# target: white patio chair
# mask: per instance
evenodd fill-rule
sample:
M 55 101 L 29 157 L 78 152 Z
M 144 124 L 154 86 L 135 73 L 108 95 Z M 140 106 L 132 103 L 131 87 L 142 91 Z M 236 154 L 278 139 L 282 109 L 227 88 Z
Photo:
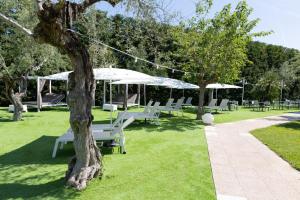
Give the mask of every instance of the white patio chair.
M 188 97 L 185 103 L 183 103 L 183 106 L 192 106 L 192 100 L 193 98 L 192 97 Z
M 218 99 L 212 99 L 208 105 L 209 106 L 205 106 L 203 107 L 207 110 L 211 110 L 216 108 L 217 100 Z
M 117 140 L 118 140 L 120 148 L 121 153 L 126 153 L 125 148 L 125 136 L 123 132 L 124 129 L 130 124 L 134 121 L 134 118 L 130 118 L 123 122 L 123 115 L 120 115 L 120 120 L 116 119 L 118 120 L 115 120 L 120 122 L 115 124 L 112 128 L 113 129 L 105 129 L 105 127 L 101 127 L 101 125 L 92 125 L 92 132 L 93 136 L 96 141 Z M 71 128 L 69 128 L 65 134 L 56 139 L 52 155 L 52 158 L 55 158 L 56 156 L 58 146 L 60 143 L 60 149 L 63 149 L 63 146 L 69 142 L 73 142 L 74 140 L 74 134 Z
M 226 110 L 230 110 L 229 109 L 228 105 L 229 101 L 228 99 L 222 99 L 222 100 L 219 106 L 217 106 L 218 110 L 222 111 Z
M 177 112 L 177 116 L 179 111 L 180 113 L 181 111 L 183 117 L 183 112 L 182 107 L 184 99 L 185 98 L 180 98 L 182 99 L 178 99 L 175 105 L 176 106 L 161 108 L 158 109 L 161 111 L 165 111 L 170 113 L 171 114 L 173 112 Z
M 159 110 L 163 110 L 163 109 L 172 107 L 174 100 L 175 99 L 172 98 L 168 99 L 168 101 L 165 106 L 159 106 L 158 108 Z
M 153 122 L 157 125 L 161 125 L 160 124 L 159 120 L 160 112 L 158 108 L 160 104 L 160 102 L 156 102 L 153 106 L 149 108 L 148 112 L 126 112 L 123 117 L 125 119 L 129 119 L 127 118 L 133 117 L 134 119 L 141 120 L 149 120 Z

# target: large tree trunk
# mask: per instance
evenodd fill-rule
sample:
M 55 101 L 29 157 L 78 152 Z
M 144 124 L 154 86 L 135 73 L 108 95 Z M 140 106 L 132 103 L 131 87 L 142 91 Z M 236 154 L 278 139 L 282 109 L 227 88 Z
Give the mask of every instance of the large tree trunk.
M 93 70 L 89 60 L 89 56 L 86 49 L 79 43 L 74 42 L 73 45 L 77 46 L 76 51 L 79 51 L 73 55 L 73 51 L 70 55 L 74 68 L 74 72 L 69 75 L 69 89 L 68 104 L 70 108 L 70 124 L 74 133 L 74 147 L 76 155 L 69 164 L 69 168 L 66 175 L 67 184 L 80 190 L 85 188 L 88 181 L 102 173 L 101 156 L 100 152 L 93 138 L 91 127 L 92 117 L 91 109 L 93 104 L 93 96 L 95 88 L 95 84 Z
M 204 103 L 204 99 L 205 95 L 206 85 L 201 85 L 199 91 L 199 100 L 198 107 L 197 116 L 197 120 L 201 120 L 202 116 L 205 112 Z
M 68 185 L 80 190 L 84 189 L 87 185 L 88 181 L 102 174 L 102 158 L 99 150 L 93 137 L 91 128 L 92 120 L 92 112 L 93 96 L 95 88 L 94 76 L 89 54 L 87 49 L 74 32 L 69 30 L 72 26 L 72 21 L 76 19 L 78 9 L 75 4 L 67 1 L 62 5 L 51 5 L 48 7 L 44 3 L 42 11 L 41 9 L 38 14 L 40 22 L 36 27 L 33 34 L 38 42 L 47 43 L 58 48 L 62 52 L 68 54 L 73 66 L 74 72 L 69 75 L 69 88 L 68 103 L 70 110 L 70 125 L 74 133 L 74 143 L 75 155 L 71 160 L 65 177 Z

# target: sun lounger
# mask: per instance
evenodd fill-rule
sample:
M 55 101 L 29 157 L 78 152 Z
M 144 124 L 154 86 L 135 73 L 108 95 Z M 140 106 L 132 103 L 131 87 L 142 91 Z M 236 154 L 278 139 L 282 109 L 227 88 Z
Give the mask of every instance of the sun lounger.
M 193 98 L 192 97 L 188 97 L 185 103 L 183 103 L 183 106 L 192 106 L 192 100 Z
M 163 109 L 172 107 L 174 100 L 175 99 L 172 98 L 168 99 L 168 101 L 165 106 L 159 106 L 158 108 L 159 110 L 163 110 Z
M 212 99 L 208 105 L 209 106 L 204 106 L 205 110 L 211 110 L 216 108 L 217 100 L 218 99 Z
M 175 105 L 170 107 L 163 107 L 158 109 L 161 111 L 165 111 L 170 113 L 171 114 L 173 112 L 177 112 L 178 115 L 178 112 L 181 112 L 183 116 L 183 112 L 182 107 L 184 99 L 182 98 L 180 99 L 178 99 Z
M 229 100 L 227 99 L 222 99 L 222 100 L 219 106 L 216 106 L 208 108 L 208 109 L 210 112 L 213 111 L 217 112 L 220 111 L 229 110 L 228 106 Z
M 145 112 L 126 112 L 123 117 L 124 119 L 128 119 L 128 118 L 132 117 L 137 120 L 149 120 L 153 122 L 157 125 L 160 125 L 159 121 L 160 111 L 158 109 L 160 102 L 156 102 L 154 105 L 154 106 L 147 108 L 148 109 L 143 111 Z
M 112 126 L 108 125 L 92 125 L 92 132 L 93 136 L 96 141 L 101 141 L 114 140 L 118 141 L 118 146 L 120 146 L 120 152 L 122 153 L 126 153 L 125 148 L 125 136 L 123 132 L 124 129 L 134 121 L 133 117 L 128 118 L 127 120 L 123 122 L 124 118 L 123 119 L 123 115 L 119 115 L 118 119 L 115 122 Z M 74 140 L 74 134 L 71 128 L 69 128 L 65 134 L 56 139 L 52 155 L 53 158 L 55 158 L 57 151 L 58 146 L 60 143 L 60 149 L 62 149 L 64 145 L 68 143 L 69 142 L 73 142 Z

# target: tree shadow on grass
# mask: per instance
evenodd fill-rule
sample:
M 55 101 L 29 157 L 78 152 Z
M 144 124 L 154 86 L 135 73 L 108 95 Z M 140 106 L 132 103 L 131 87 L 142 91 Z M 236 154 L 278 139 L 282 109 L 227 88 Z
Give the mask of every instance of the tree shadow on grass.
M 200 125 L 203 125 L 202 121 L 200 121 L 183 116 L 182 117 L 180 113 L 179 116 L 173 115 L 164 114 L 160 117 L 159 122 L 160 120 L 160 125 L 157 125 L 148 120 L 145 123 L 145 120 L 136 120 L 128 127 L 124 130 L 126 135 L 126 130 L 135 131 L 144 130 L 147 132 L 154 132 L 173 131 L 177 131 L 198 130 L 200 129 Z M 101 121 L 93 121 L 93 124 L 110 124 L 110 120 L 103 120 Z M 113 119 L 113 123 L 114 121 L 116 119 Z
M 1 183 L 0 186 L 0 199 L 14 199 L 18 198 L 27 199 L 31 198 L 38 199 L 48 198 L 61 199 L 72 198 L 76 194 L 73 190 L 64 190 L 64 180 L 61 178 L 57 179 L 57 177 L 64 177 L 63 172 L 60 176 L 61 171 L 52 171 L 50 165 L 63 164 L 67 167 L 68 158 L 75 154 L 70 146 L 65 148 L 60 154 L 60 157 L 53 159 L 51 156 L 52 150 L 56 137 L 42 136 L 36 140 L 10 152 L 7 153 L 0 156 Z M 27 184 L 28 181 L 38 182 L 38 180 L 48 180 L 58 179 L 47 183 L 37 184 Z M 43 169 L 43 165 L 49 166 Z M 3 179 L 6 183 L 3 183 Z
M 74 154 L 73 146 L 72 143 L 65 145 L 63 150 L 59 151 L 56 158 L 52 158 L 51 156 L 55 140 L 58 137 L 48 136 L 42 136 L 36 140 L 25 145 L 19 148 L 0 156 L 0 170 L 1 174 L 0 181 L 0 199 L 15 199 L 19 198 L 24 199 L 45 199 L 49 198 L 54 199 L 72 199 L 76 196 L 81 194 L 71 189 L 65 189 L 64 185 L 65 183 L 63 178 L 58 178 L 64 176 L 64 168 L 67 171 L 67 164 L 69 160 Z M 111 148 L 105 148 L 100 150 L 104 155 L 114 153 Z M 55 166 L 60 164 L 65 165 L 63 169 Z M 36 182 L 44 182 L 41 184 L 34 184 Z M 46 183 L 45 180 L 54 180 Z M 28 182 L 33 182 L 33 184 L 27 184 Z M 54 165 L 52 169 L 50 165 Z M 57 169 L 57 171 L 53 171 L 53 169 Z
M 289 129 L 295 130 L 299 130 L 299 134 L 300 132 L 300 121 L 293 121 L 295 122 L 283 123 L 285 124 L 276 125 L 277 127 Z
M 0 166 L 7 165 L 18 165 L 41 164 L 62 164 L 67 163 L 67 161 L 66 157 L 70 157 L 74 155 L 73 151 L 70 147 L 66 146 L 64 153 L 64 157 L 62 158 L 60 157 L 54 160 L 51 156 L 56 137 L 52 136 L 41 136 L 41 137 L 19 148 L 0 156 Z
M 71 142 L 65 145 L 64 146 L 63 150 L 58 149 L 56 158 L 52 158 L 52 152 L 54 147 L 55 141 L 58 137 L 50 136 L 41 136 L 40 138 L 19 148 L 0 156 L 0 167 L 7 165 L 20 165 L 43 164 L 67 164 L 71 157 L 75 156 L 73 145 Z M 109 148 L 101 148 L 101 152 L 105 154 L 110 154 L 114 152 Z
M 64 182 L 65 183 L 63 178 L 60 179 L 56 180 L 45 183 L 44 184 L 32 185 L 20 183 L 14 183 L 0 184 L 0 199 L 6 200 L 7 199 L 30 199 L 28 198 L 37 199 L 46 199 L 51 197 L 51 199 L 72 199 L 81 194 L 71 189 L 70 190 L 66 190 L 64 186 Z
M 267 117 L 264 119 L 267 119 L 269 121 L 282 121 L 282 119 L 286 119 L 288 121 L 299 121 L 300 119 L 300 114 L 297 116 L 285 116 L 283 115 L 278 118 Z

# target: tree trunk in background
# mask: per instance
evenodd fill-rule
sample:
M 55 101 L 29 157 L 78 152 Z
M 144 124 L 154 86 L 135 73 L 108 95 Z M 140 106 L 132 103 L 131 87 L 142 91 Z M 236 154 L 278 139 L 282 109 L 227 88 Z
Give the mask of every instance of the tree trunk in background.
M 201 85 L 199 91 L 199 101 L 198 105 L 197 118 L 195 119 L 200 120 L 201 120 L 202 115 L 205 113 L 204 104 L 204 99 L 205 95 L 206 85 Z
M 87 49 L 78 37 L 77 34 L 69 30 L 72 26 L 72 21 L 76 19 L 77 13 L 76 4 L 66 1 L 64 4 L 57 7 L 53 6 L 48 7 L 44 5 L 43 10 L 39 11 L 38 14 L 40 22 L 36 27 L 34 31 L 34 36 L 36 40 L 42 43 L 46 43 L 56 47 L 62 52 L 67 54 L 70 59 L 73 66 L 73 73 L 70 72 L 68 86 L 69 92 L 68 99 L 68 103 L 70 110 L 70 125 L 74 133 L 74 147 L 76 155 L 70 161 L 65 177 L 68 185 L 77 189 L 77 190 L 81 190 L 85 188 L 90 180 L 102 174 L 102 157 L 93 137 L 91 128 L 92 120 L 92 109 L 95 86 L 94 76 L 89 54 Z
M 14 93 L 14 86 L 16 85 L 15 80 L 11 80 L 10 78 L 6 78 L 4 79 L 5 87 L 5 93 L 7 97 L 11 103 L 14 107 L 13 121 L 18 121 L 22 120 L 22 115 L 23 109 L 22 98 L 26 95 L 27 85 L 27 80 L 23 79 L 20 82 L 20 89 L 19 93 Z

